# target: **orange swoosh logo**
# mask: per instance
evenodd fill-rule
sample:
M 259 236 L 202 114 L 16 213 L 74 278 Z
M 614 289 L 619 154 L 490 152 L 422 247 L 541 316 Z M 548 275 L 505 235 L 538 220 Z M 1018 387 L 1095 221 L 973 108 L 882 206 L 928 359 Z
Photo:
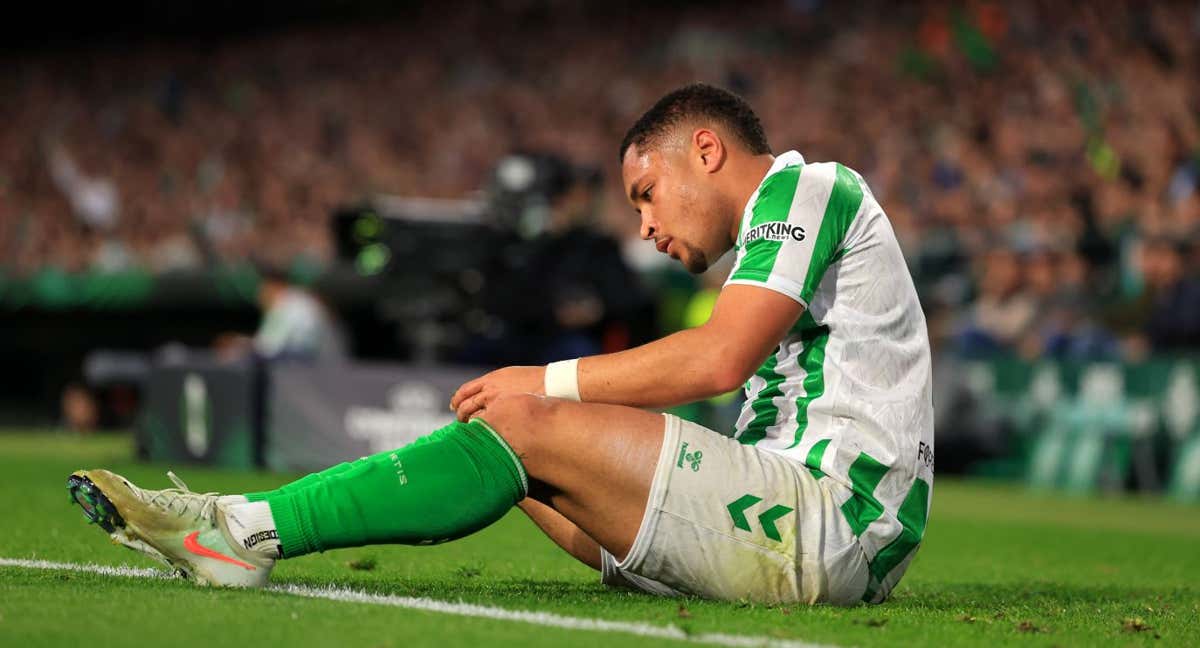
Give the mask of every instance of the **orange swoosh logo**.
M 236 565 L 251 571 L 256 570 L 256 567 L 247 563 L 215 551 L 200 544 L 197 539 L 199 531 L 194 531 L 184 538 L 184 548 L 188 551 L 197 555 L 214 559 Z

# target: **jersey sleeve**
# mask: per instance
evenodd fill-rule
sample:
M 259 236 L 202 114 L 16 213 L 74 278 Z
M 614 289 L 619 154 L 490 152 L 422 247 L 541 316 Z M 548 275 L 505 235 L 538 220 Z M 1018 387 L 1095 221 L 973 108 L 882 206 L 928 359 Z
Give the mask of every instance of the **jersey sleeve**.
M 785 167 L 765 179 L 752 206 L 749 223 L 745 225 L 734 266 L 726 285 L 733 284 L 757 285 L 777 291 L 799 302 L 807 308 L 828 267 L 839 259 L 845 248 L 846 235 L 863 202 L 863 188 L 857 175 L 841 164 L 822 163 Z

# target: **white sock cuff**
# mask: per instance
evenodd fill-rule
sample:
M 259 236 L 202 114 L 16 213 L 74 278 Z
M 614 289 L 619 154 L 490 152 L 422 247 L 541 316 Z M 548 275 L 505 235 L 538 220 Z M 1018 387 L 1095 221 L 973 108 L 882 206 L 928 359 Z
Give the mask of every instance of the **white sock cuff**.
M 230 533 L 235 541 L 246 550 L 267 553 L 273 557 L 278 554 L 279 543 L 276 524 L 267 501 L 248 502 L 242 503 L 234 503 L 224 507 L 225 521 Z

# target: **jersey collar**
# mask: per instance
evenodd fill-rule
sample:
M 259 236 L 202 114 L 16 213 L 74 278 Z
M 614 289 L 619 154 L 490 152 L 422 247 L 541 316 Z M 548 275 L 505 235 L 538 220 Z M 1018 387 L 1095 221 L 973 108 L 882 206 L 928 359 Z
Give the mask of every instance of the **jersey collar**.
M 744 208 L 743 216 L 735 243 L 735 248 L 741 249 L 743 236 L 746 225 L 752 217 L 752 209 L 758 197 L 761 188 L 766 179 L 775 173 L 787 167 L 805 164 L 803 156 L 795 150 L 789 150 L 775 157 L 774 161 L 764 176 L 758 187 L 750 197 Z
M 769 176 L 786 167 L 804 164 L 805 160 L 801 154 L 793 149 L 776 156 L 772 165 L 765 175 L 764 180 Z

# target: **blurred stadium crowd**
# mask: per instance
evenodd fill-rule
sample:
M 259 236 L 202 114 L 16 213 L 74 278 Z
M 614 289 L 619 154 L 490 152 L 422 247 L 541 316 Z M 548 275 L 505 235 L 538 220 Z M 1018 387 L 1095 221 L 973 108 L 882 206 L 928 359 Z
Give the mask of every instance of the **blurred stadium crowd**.
M 809 160 L 838 160 L 861 171 L 891 217 L 921 290 L 935 344 L 971 355 L 1013 350 L 1026 357 L 1131 358 L 1200 344 L 1200 4 L 1117 2 L 1079 6 L 1052 2 L 877 4 L 869 10 L 795 1 L 628 10 L 585 3 L 512 2 L 501 15 L 470 2 L 449 13 L 433 7 L 388 24 L 294 29 L 250 38 L 38 52 L 6 60 L 0 93 L 0 273 L 27 277 L 51 267 L 72 273 L 141 268 L 160 273 L 256 256 L 331 262 L 330 212 L 372 194 L 463 198 L 485 188 L 496 161 L 515 150 L 551 151 L 607 171 L 599 224 L 621 239 L 636 238 L 636 219 L 621 197 L 615 151 L 625 128 L 662 92 L 695 79 L 721 84 L 745 95 L 758 112 L 776 149 L 798 148 Z

